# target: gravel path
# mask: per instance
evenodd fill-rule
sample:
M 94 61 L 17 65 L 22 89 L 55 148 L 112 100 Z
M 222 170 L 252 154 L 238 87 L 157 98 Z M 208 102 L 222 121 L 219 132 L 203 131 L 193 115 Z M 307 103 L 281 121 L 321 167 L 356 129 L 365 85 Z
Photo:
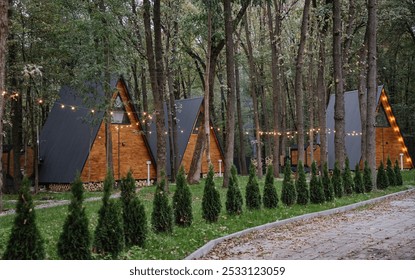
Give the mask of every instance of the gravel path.
M 415 260 L 415 190 L 402 194 L 390 197 L 381 202 L 342 213 L 308 219 L 291 223 L 276 227 L 257 231 L 221 242 L 201 259 L 290 259 L 301 260 L 324 259 L 410 259 Z

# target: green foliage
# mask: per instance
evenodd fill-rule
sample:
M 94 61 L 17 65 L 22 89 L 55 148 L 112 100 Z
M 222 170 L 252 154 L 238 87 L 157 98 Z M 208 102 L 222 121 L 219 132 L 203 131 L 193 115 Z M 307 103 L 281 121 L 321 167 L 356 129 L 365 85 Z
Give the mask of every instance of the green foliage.
M 381 190 L 386 189 L 389 185 L 389 180 L 384 168 L 383 162 L 381 160 L 379 167 L 378 167 L 376 184 L 377 188 Z
M 355 169 L 354 184 L 354 191 L 357 193 L 364 193 L 364 184 L 362 175 L 360 171 L 359 164 L 360 163 L 356 163 Z
M 3 259 L 8 260 L 40 260 L 45 258 L 44 241 L 40 234 L 40 233 L 36 224 L 36 219 L 32 197 L 29 191 L 30 185 L 30 180 L 25 176 L 22 181 L 22 185 L 19 191 L 19 196 L 16 208 L 16 214 L 13 226 L 6 250 L 3 255 Z
M 373 187 L 372 176 L 372 172 L 369 166 L 367 161 L 365 161 L 364 166 L 363 177 L 364 189 L 365 193 L 368 193 L 372 191 Z
M 291 163 L 289 159 L 287 159 L 287 160 L 284 167 L 284 176 L 281 194 L 281 200 L 285 205 L 289 206 L 293 205 L 296 201 L 297 197 L 296 188 L 291 178 Z
M 202 217 L 208 222 L 215 222 L 218 220 L 221 209 L 221 204 L 220 195 L 218 191 L 215 186 L 214 179 L 213 181 L 214 173 L 213 166 L 210 164 L 209 169 L 205 183 L 202 201 Z
M 273 165 L 268 165 L 267 170 L 265 181 L 263 199 L 263 203 L 265 208 L 270 208 L 268 209 L 276 208 L 278 205 L 279 200 L 275 185 L 274 184 Z
M 396 186 L 397 184 L 397 178 L 395 174 L 394 170 L 392 166 L 392 163 L 388 155 L 387 162 L 387 166 L 386 171 L 390 186 Z
M 398 163 L 398 159 L 397 161 L 396 159 L 394 167 L 394 171 L 396 176 L 396 185 L 398 186 L 402 186 L 403 184 L 403 180 L 400 168 Z
M 176 190 L 173 196 L 173 209 L 175 221 L 175 224 L 180 226 L 187 227 L 191 225 L 193 220 L 192 207 L 192 195 L 189 187 L 186 180 L 185 175 L 184 167 L 181 166 L 177 175 L 176 182 Z
M 340 198 L 343 196 L 343 191 L 344 193 L 343 187 L 343 183 L 342 178 L 341 171 L 339 168 L 338 162 L 336 161 L 334 166 L 333 173 L 332 182 L 333 184 L 335 197 Z
M 71 203 L 68 208 L 69 213 L 66 219 L 57 245 L 59 258 L 67 260 L 84 260 L 91 259 L 91 238 L 88 226 L 89 222 L 83 204 L 83 184 L 78 173 L 71 187 L 72 196 Z
M 311 203 L 317 204 L 326 202 L 325 201 L 325 196 L 323 188 L 322 182 L 319 177 L 318 179 L 317 172 L 317 168 L 316 163 L 317 162 L 313 161 L 312 166 L 311 176 L 310 183 L 310 199 Z
M 103 203 L 98 213 L 99 214 L 98 221 L 95 231 L 95 235 L 93 247 L 95 253 L 105 255 L 109 255 L 113 258 L 117 258 L 124 248 L 124 230 L 122 220 L 121 208 L 117 202 L 113 200 L 110 200 L 110 196 L 114 183 L 114 179 L 111 171 L 108 169 L 104 182 L 104 186 Z
M 147 228 L 147 219 L 144 206 L 143 205 L 136 195 L 135 190 L 135 181 L 132 175 L 131 170 L 127 174 L 126 178 L 123 178 L 121 182 L 121 198 L 123 209 L 123 219 L 125 242 L 126 246 L 136 246 L 144 247 L 147 236 L 148 229 Z
M 236 168 L 233 164 L 231 170 L 231 175 L 229 179 L 229 185 L 227 190 L 226 199 L 226 207 L 227 213 L 232 215 L 234 214 L 238 214 L 238 215 L 242 213 L 243 200 L 241 192 L 238 181 Z
M 251 210 L 256 209 L 260 209 L 261 207 L 261 196 L 259 186 L 257 179 L 255 166 L 252 163 L 250 166 L 248 182 L 246 186 L 246 204 L 247 208 Z
M 352 194 L 353 192 L 354 186 L 354 182 L 351 173 L 350 168 L 349 164 L 350 165 L 348 157 L 346 157 L 345 162 L 345 167 L 343 173 L 343 189 L 345 194 L 348 195 Z
M 157 184 L 154 196 L 153 205 L 153 209 L 151 219 L 152 229 L 157 233 L 165 232 L 170 234 L 173 230 L 173 213 L 172 208 L 169 203 L 168 193 L 165 190 L 165 180 L 163 175 L 163 178 L 159 184 Z
M 297 170 L 297 177 L 298 177 L 296 182 L 297 202 L 298 204 L 305 205 L 309 203 L 310 197 L 310 193 L 308 185 L 306 181 L 306 176 L 304 170 L 303 164 L 301 160 L 298 161 Z
M 328 168 L 327 162 L 325 162 L 323 168 L 322 183 L 325 197 L 325 201 L 333 201 L 334 199 L 334 190 L 333 185 L 330 178 Z

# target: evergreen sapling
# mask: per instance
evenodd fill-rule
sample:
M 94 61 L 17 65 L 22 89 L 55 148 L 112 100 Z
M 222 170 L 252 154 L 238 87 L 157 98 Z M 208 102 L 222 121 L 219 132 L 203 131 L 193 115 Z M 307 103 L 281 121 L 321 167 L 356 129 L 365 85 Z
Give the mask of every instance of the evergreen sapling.
M 218 220 L 221 209 L 221 205 L 220 194 L 216 188 L 213 178 L 214 178 L 214 170 L 212 165 L 210 164 L 209 169 L 205 183 L 203 196 L 202 201 L 202 218 L 211 223 L 215 222 Z
M 318 176 L 317 173 L 317 168 L 316 163 L 317 162 L 313 161 L 312 166 L 311 176 L 310 183 L 310 199 L 311 203 L 317 204 L 326 202 L 325 201 L 325 196 L 322 184 L 322 182 Z
M 165 190 L 165 183 L 164 174 L 162 174 L 162 178 L 163 178 L 159 184 L 157 184 L 154 196 L 153 203 L 153 209 L 151 219 L 152 229 L 157 233 L 172 233 L 173 229 L 173 213 L 171 205 L 169 203 L 169 198 L 167 193 Z
M 364 193 L 364 184 L 361 172 L 360 173 L 359 165 L 357 162 L 355 168 L 354 185 L 354 189 L 356 193 Z
M 255 166 L 251 164 L 249 172 L 249 176 L 247 185 L 246 186 L 246 204 L 247 208 L 251 210 L 256 209 L 260 209 L 261 205 L 261 196 L 259 186 L 256 175 L 256 171 Z
M 263 199 L 263 203 L 265 208 L 272 209 L 277 207 L 279 201 L 278 196 L 275 185 L 274 184 L 273 167 L 274 166 L 270 165 L 267 167 L 267 171 L 265 181 Z
M 173 196 L 173 209 L 175 221 L 176 225 L 184 227 L 189 227 L 192 223 L 193 219 L 192 208 L 192 195 L 189 187 L 186 180 L 185 175 L 184 167 L 181 166 L 177 175 L 176 182 L 176 190 Z
M 296 183 L 297 203 L 301 205 L 305 205 L 309 203 L 310 197 L 310 193 L 308 185 L 306 181 L 306 176 L 304 170 L 303 164 L 301 160 L 298 161 L 297 170 L 297 175 L 298 177 L 296 181 Z
M 324 193 L 325 197 L 325 201 L 329 202 L 334 200 L 334 190 L 333 185 L 330 178 L 328 168 L 327 162 L 325 162 L 323 168 L 322 182 L 323 186 Z
M 401 186 L 403 185 L 403 181 L 401 171 L 398 163 L 398 159 L 397 161 L 396 159 L 394 167 L 394 171 L 396 176 L 396 182 L 397 186 Z
M 383 162 L 381 161 L 379 166 L 377 174 L 376 185 L 378 189 L 382 190 L 386 189 L 389 185 L 389 180 L 384 168 Z
M 396 186 L 397 184 L 397 179 L 393 168 L 392 163 L 388 155 L 387 162 L 387 166 L 386 171 L 390 187 L 391 186 Z
M 364 189 L 365 193 L 368 193 L 372 191 L 373 189 L 373 184 L 372 179 L 371 170 L 369 166 L 367 161 L 366 160 L 364 164 L 363 179 Z
M 232 164 L 231 171 L 231 175 L 229 179 L 229 183 L 227 192 L 226 207 L 227 213 L 231 215 L 236 214 L 238 215 L 242 213 L 242 209 L 243 201 L 241 192 L 239 187 L 236 167 Z
M 334 167 L 332 181 L 333 186 L 334 190 L 335 197 L 340 198 L 343 196 L 343 191 L 344 193 L 343 186 L 342 177 L 341 172 L 339 168 L 338 162 L 336 160 Z
M 345 167 L 343 173 L 343 189 L 345 194 L 347 195 L 351 195 L 353 192 L 354 187 L 354 183 L 353 178 L 351 174 L 349 161 L 348 157 L 346 157 L 345 162 Z
M 297 197 L 296 190 L 294 183 L 292 182 L 291 175 L 291 164 L 289 159 L 287 159 L 284 168 L 284 177 L 282 187 L 281 195 L 281 199 L 282 203 L 288 206 L 289 206 L 293 205 L 296 201 Z

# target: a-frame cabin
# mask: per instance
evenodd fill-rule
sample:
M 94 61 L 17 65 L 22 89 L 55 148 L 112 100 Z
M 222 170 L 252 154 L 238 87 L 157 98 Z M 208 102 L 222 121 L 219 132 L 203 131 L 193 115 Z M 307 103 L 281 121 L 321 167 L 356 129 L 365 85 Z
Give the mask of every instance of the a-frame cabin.
M 175 101 L 177 126 L 178 132 L 178 154 L 180 165 L 182 164 L 187 174 L 189 171 L 195 148 L 198 132 L 203 119 L 204 106 L 203 97 L 194 97 L 196 98 L 184 99 Z M 211 123 L 210 128 L 210 146 L 211 162 L 214 168 L 215 173 L 219 173 L 224 171 L 224 159 L 223 152 L 216 133 L 216 130 Z M 157 153 L 157 136 L 155 122 L 155 117 L 153 117 L 149 124 L 149 130 L 147 135 L 151 150 L 155 157 Z M 169 158 L 170 158 L 170 146 L 169 144 L 170 138 L 166 134 L 167 148 L 167 172 L 170 176 L 170 170 L 171 170 Z M 208 167 L 205 154 L 204 152 L 202 159 L 201 173 L 205 175 L 208 171 Z M 168 121 L 167 110 L 165 105 L 165 122 L 167 127 Z
M 402 155 L 402 164 L 404 169 L 409 169 L 413 168 L 413 163 L 395 117 L 390 106 L 384 86 L 379 86 L 377 91 L 376 128 L 376 164 L 378 167 L 381 161 L 385 164 L 389 156 L 393 163 L 396 159 L 401 165 L 401 153 Z M 357 162 L 362 167 L 361 157 L 361 129 L 360 110 L 357 90 L 353 91 L 345 92 L 345 112 L 346 152 L 350 162 L 351 168 L 353 171 Z M 334 146 L 334 111 L 335 95 L 331 95 L 327 109 L 328 149 L 328 161 L 330 169 L 334 168 L 335 155 Z
M 73 88 L 65 86 L 60 90 L 60 99 L 56 101 L 40 134 L 40 157 L 39 180 L 42 184 L 67 184 L 72 182 L 76 173 L 80 173 L 83 182 L 102 182 L 106 174 L 106 150 L 104 108 L 104 92 L 101 84 L 89 84 L 88 89 L 89 94 L 84 94 L 82 99 Z M 151 179 L 156 176 L 155 165 L 147 142 L 141 127 L 139 119 L 124 79 L 121 77 L 112 84 L 114 91 L 112 98 L 111 119 L 112 153 L 114 174 L 114 179 L 119 180 L 130 170 L 136 180 L 147 180 L 147 161 L 151 161 L 150 170 Z

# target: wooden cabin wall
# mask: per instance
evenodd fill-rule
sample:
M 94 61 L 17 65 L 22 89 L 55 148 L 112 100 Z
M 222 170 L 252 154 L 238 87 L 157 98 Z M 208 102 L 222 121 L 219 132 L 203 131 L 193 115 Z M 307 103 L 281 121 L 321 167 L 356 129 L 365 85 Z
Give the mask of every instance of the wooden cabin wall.
M 320 145 L 314 145 L 313 148 L 314 148 L 313 155 L 313 160 L 316 161 L 318 167 L 319 166 L 321 165 L 320 154 Z M 312 163 L 311 156 L 311 146 L 309 145 L 306 150 L 306 166 L 311 167 Z
M 291 162 L 292 167 L 293 166 L 297 166 L 298 164 L 298 150 L 296 149 L 291 149 L 290 154 L 291 160 L 290 158 Z
M 28 148 L 26 154 L 24 152 L 20 157 L 20 165 L 23 170 L 24 168 L 24 174 L 30 177 L 32 176 L 34 171 L 33 167 L 34 155 L 33 150 L 32 148 Z M 14 150 L 12 149 L 9 153 L 4 152 L 2 156 L 3 172 L 6 174 L 11 175 L 9 176 L 14 177 L 14 171 L 13 167 L 14 163 Z
M 214 133 L 213 129 L 211 129 L 210 136 L 210 145 L 211 161 L 213 165 L 215 173 L 219 173 L 219 160 L 222 160 L 222 164 L 221 168 L 222 174 L 224 171 L 224 160 L 218 143 Z M 181 163 L 184 167 L 186 173 L 188 173 L 190 169 L 190 166 L 195 148 L 197 138 L 197 134 L 191 134 L 189 141 L 187 146 Z M 206 160 L 206 155 L 204 152 L 202 159 L 202 165 L 201 171 L 204 175 L 208 172 L 208 168 Z
M 382 160 L 385 166 L 387 161 L 388 155 L 394 165 L 396 159 L 400 163 L 400 153 L 404 153 L 403 160 L 404 169 L 408 169 L 412 168 L 412 163 L 411 163 L 409 155 L 407 151 L 400 134 L 395 131 L 393 127 L 384 127 L 380 128 L 376 128 L 376 162 L 377 168 Z

